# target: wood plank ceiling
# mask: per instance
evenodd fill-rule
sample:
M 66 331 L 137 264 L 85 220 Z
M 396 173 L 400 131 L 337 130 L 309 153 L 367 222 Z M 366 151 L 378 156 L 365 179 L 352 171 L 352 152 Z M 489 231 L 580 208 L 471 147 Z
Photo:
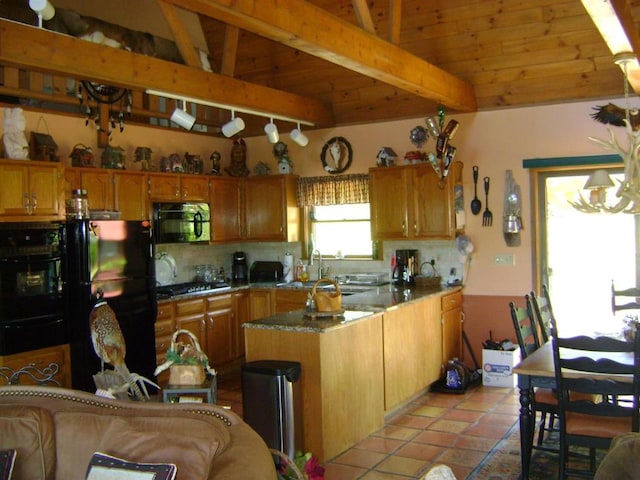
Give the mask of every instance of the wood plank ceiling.
M 483 110 L 594 99 L 594 104 L 605 98 L 622 94 L 622 76 L 602 38 L 579 0 L 308 0 L 160 0 L 162 12 L 172 27 L 176 42 L 184 45 L 186 34 L 172 17 L 171 5 L 198 13 L 214 72 L 243 81 L 322 102 L 333 110 L 336 126 L 433 115 L 441 102 L 449 112 Z M 637 27 L 640 17 L 640 0 L 628 0 Z M 277 12 L 265 27 L 259 16 L 270 9 Z M 465 101 L 466 86 L 471 86 L 471 101 Z M 279 22 L 288 22 L 286 30 L 274 27 Z M 381 58 L 376 58 L 376 45 L 380 45 Z M 323 10 L 315 15 L 308 15 L 316 7 Z M 195 61 L 192 55 L 187 55 L 187 64 Z M 437 91 L 427 92 L 435 84 Z M 294 16 L 299 11 L 307 16 Z

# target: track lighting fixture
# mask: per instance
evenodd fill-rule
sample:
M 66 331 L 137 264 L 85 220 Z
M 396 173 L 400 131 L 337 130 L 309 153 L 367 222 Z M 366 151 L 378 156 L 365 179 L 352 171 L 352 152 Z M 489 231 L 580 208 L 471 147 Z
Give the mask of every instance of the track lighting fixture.
M 182 100 L 182 108 L 179 106 L 175 109 L 170 118 L 171 121 L 177 124 L 183 128 L 190 131 L 195 123 L 196 118 L 187 112 L 186 111 L 186 101 Z
M 43 20 L 49 21 L 54 17 L 55 13 L 55 9 L 53 5 L 47 0 L 29 0 L 29 7 L 37 14 L 38 18 L 38 27 L 42 28 Z
M 265 125 L 264 130 L 266 135 L 269 142 L 273 144 L 277 143 L 279 140 L 279 133 L 277 127 L 273 121 L 273 118 L 270 118 L 270 122 L 269 123 Z
M 300 128 L 300 124 L 298 121 L 297 127 L 290 132 L 290 137 L 294 142 L 303 147 L 305 147 L 309 142 L 309 141 L 308 137 L 301 132 Z
M 228 138 L 233 136 L 241 131 L 245 128 L 245 124 L 242 118 L 238 117 L 235 117 L 235 111 L 231 110 L 232 117 L 231 121 L 230 121 L 223 125 L 221 130 L 224 136 Z

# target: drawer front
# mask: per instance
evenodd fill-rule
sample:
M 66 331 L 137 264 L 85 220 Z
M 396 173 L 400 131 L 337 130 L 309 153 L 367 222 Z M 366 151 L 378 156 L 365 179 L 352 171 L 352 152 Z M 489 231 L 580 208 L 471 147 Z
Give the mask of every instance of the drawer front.
M 182 300 L 175 303 L 175 311 L 177 317 L 194 314 L 204 313 L 205 301 L 202 297 L 197 299 Z
M 155 333 L 155 337 L 158 338 L 166 336 L 172 336 L 174 328 L 173 319 L 169 318 L 169 319 L 160 320 L 156 321 L 154 327 Z
M 172 335 L 167 335 L 169 336 L 156 337 L 155 347 L 156 353 L 156 359 L 158 366 L 166 361 L 166 355 L 167 351 L 171 345 Z
M 453 293 L 442 296 L 441 301 L 441 307 L 443 311 L 445 311 L 460 307 L 462 306 L 462 292 L 458 291 Z
M 211 297 L 207 297 L 207 305 L 206 309 L 208 312 L 221 309 L 230 308 L 232 303 L 232 298 L 231 294 L 226 294 L 222 295 L 218 295 Z
M 173 302 L 161 302 L 163 303 L 158 303 L 157 308 L 157 320 L 165 319 L 169 319 L 173 317 Z

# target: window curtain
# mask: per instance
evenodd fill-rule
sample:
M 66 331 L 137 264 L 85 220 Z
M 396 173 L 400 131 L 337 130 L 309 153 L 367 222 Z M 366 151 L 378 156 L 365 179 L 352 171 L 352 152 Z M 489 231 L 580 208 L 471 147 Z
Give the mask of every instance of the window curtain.
M 298 179 L 297 188 L 297 198 L 298 206 L 302 207 L 316 205 L 337 205 L 344 204 L 365 203 L 369 203 L 369 178 L 368 174 L 351 174 L 347 175 L 320 177 L 302 177 Z

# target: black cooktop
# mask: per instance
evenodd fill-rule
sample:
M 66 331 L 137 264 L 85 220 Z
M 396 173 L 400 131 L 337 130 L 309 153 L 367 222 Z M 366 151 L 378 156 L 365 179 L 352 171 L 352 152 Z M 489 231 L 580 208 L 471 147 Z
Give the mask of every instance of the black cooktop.
M 164 298 L 191 293 L 206 292 L 210 291 L 214 292 L 231 288 L 229 284 L 223 281 L 218 281 L 214 282 L 189 282 L 171 285 L 161 286 L 156 287 L 157 296 Z

